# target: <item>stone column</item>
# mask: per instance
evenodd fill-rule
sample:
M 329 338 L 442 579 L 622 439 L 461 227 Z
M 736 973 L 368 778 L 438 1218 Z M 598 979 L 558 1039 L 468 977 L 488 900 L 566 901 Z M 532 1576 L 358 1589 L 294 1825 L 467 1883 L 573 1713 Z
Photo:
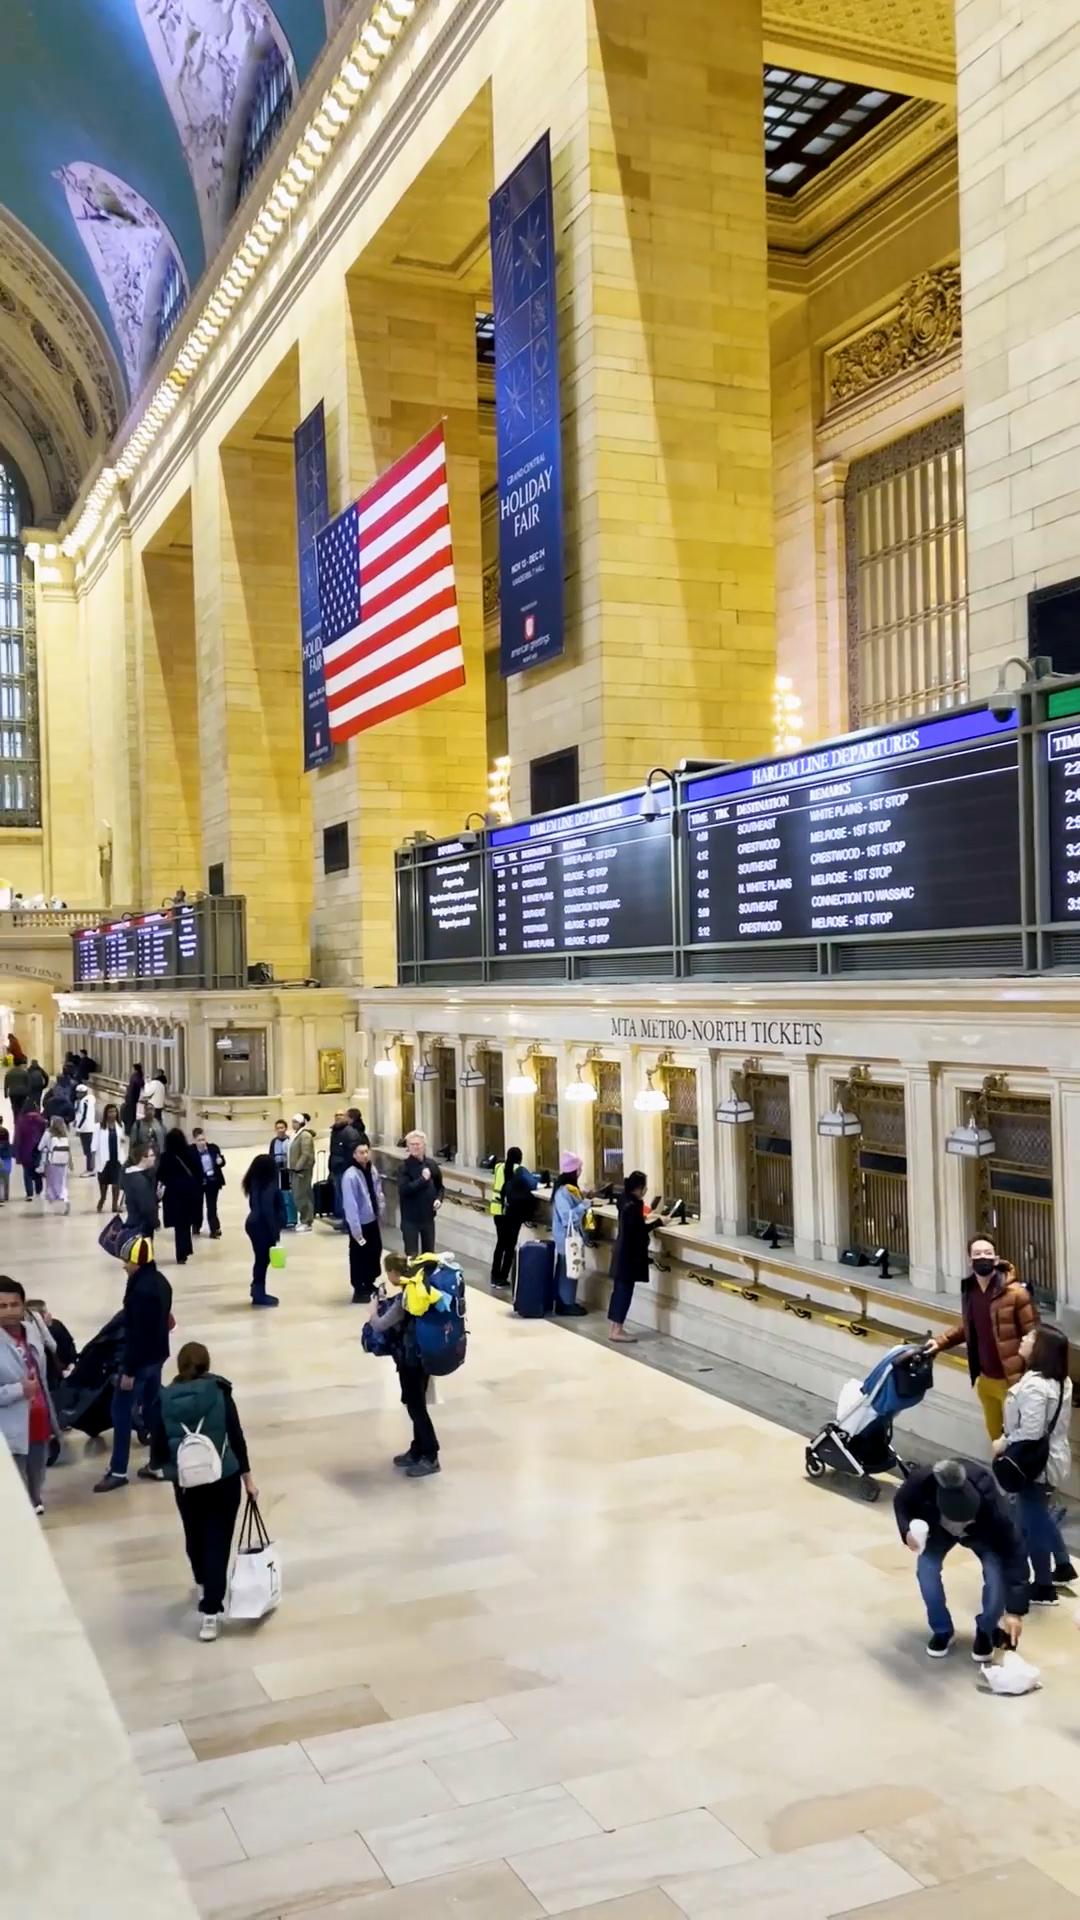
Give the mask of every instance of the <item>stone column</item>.
M 909 1255 L 911 1285 L 920 1289 L 935 1292 L 939 1286 L 939 1247 L 937 1199 L 942 1145 L 937 1132 L 934 1076 L 924 1062 L 907 1069 L 905 1120 L 908 1175 Z
M 764 162 L 761 111 L 761 0 L 690 0 L 675 12 L 665 0 L 514 0 L 492 81 L 495 178 L 500 181 L 546 128 L 551 129 L 555 183 L 566 518 L 567 650 L 563 660 L 509 682 L 509 733 L 516 807 L 527 807 L 528 761 L 538 753 L 577 744 L 584 796 L 632 785 L 654 762 L 669 763 L 673 740 L 687 753 L 750 757 L 770 747 L 775 654 L 772 471 Z
M 189 512 L 187 522 L 188 550 L 145 550 L 137 564 L 135 587 L 136 670 L 140 713 L 139 743 L 141 751 L 141 901 L 149 907 L 183 886 L 190 891 L 205 887 L 206 876 L 201 855 L 201 774 L 199 744 L 199 701 Z
M 818 1106 L 823 1103 L 823 1096 L 816 1086 L 815 1063 L 810 1057 L 805 1060 L 790 1058 L 787 1062 L 792 1155 L 792 1207 L 794 1251 L 803 1258 L 819 1258 L 820 1239 L 825 1234 L 818 1221 L 816 1202 L 817 1185 L 816 1174 L 819 1161 L 817 1132 Z
M 823 570 L 817 663 L 817 725 L 813 737 L 829 738 L 843 732 L 848 724 L 848 645 L 847 558 L 845 488 L 850 464 L 839 458 L 819 464 L 814 471 L 815 496 L 820 524 Z
M 983 692 L 1006 655 L 1028 653 L 1027 595 L 1080 573 L 1080 493 L 1076 479 L 1080 429 L 1080 333 L 1076 319 L 1080 260 L 1080 150 L 1075 131 L 1080 108 L 1080 14 L 1064 3 L 1023 6 L 1016 0 L 968 0 L 957 6 L 958 122 L 970 656 L 972 691 Z
M 295 516 L 291 448 L 229 445 L 199 461 L 193 493 L 193 549 L 201 759 L 203 856 L 207 864 L 223 863 L 226 890 L 247 896 L 249 960 L 270 960 L 280 980 L 308 976 L 310 966 L 311 861 L 308 798 L 302 771 L 300 658 Z

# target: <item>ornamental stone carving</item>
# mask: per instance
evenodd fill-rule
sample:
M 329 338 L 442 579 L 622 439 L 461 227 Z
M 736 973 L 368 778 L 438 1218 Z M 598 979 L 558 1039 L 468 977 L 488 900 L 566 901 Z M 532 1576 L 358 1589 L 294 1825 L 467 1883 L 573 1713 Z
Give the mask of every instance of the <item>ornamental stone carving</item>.
M 898 303 L 877 321 L 825 353 L 826 412 L 831 411 L 906 372 L 925 367 L 959 345 L 961 334 L 961 290 L 959 266 L 953 264 L 919 275 L 905 289 Z

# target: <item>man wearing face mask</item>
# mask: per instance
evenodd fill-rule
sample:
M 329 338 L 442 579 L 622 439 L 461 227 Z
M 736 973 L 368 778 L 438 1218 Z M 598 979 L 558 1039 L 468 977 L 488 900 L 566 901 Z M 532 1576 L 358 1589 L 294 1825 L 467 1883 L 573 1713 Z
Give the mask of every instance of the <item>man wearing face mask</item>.
M 1020 1350 L 1022 1338 L 1038 1324 L 1038 1314 L 1028 1289 L 1018 1279 L 1012 1266 L 999 1258 L 993 1242 L 986 1236 L 977 1236 L 969 1242 L 970 1273 L 961 1286 L 963 1322 L 932 1341 L 934 1352 L 966 1345 L 970 1374 L 981 1404 L 987 1431 L 992 1442 L 1002 1435 L 1004 1402 L 1007 1390 L 1021 1378 L 1025 1367 Z
M 925 1649 L 930 1658 L 943 1658 L 949 1651 L 955 1634 L 942 1579 L 943 1560 L 958 1543 L 967 1547 L 980 1561 L 983 1574 L 981 1609 L 977 1616 L 972 1658 L 981 1665 L 991 1660 L 995 1644 L 1017 1645 L 1029 1604 L 1027 1550 L 991 1472 L 981 1466 L 948 1459 L 910 1474 L 894 1497 L 894 1511 L 901 1537 L 918 1559 L 917 1577 L 932 1634 Z

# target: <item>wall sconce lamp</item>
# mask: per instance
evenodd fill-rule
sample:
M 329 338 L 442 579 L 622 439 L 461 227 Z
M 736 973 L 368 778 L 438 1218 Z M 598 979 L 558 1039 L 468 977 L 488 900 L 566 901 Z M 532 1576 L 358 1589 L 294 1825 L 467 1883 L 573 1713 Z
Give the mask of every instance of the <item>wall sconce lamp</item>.
M 439 1071 L 433 1060 L 430 1050 L 423 1053 L 421 1061 L 415 1068 L 413 1076 L 414 1084 L 423 1084 L 432 1082 L 439 1078 Z
M 644 1113 L 662 1113 L 668 1111 L 670 1103 L 666 1092 L 662 1087 L 654 1086 L 654 1077 L 658 1074 L 662 1074 L 664 1068 L 672 1063 L 673 1056 L 669 1050 L 660 1055 L 654 1068 L 646 1069 L 646 1086 L 635 1094 L 633 1104 L 635 1110 Z
M 373 1067 L 373 1073 L 375 1077 L 386 1079 L 396 1078 L 400 1073 L 400 1061 L 397 1056 L 397 1049 L 404 1037 L 398 1032 L 384 1047 L 384 1057 L 376 1062 Z
M 821 1114 L 817 1122 L 817 1134 L 824 1138 L 857 1138 L 863 1133 L 862 1122 L 858 1115 L 845 1101 L 850 1100 L 855 1087 L 868 1081 L 870 1077 L 869 1068 L 860 1066 L 853 1068 L 847 1082 L 839 1089 L 836 1106 Z
M 592 1076 L 585 1078 L 585 1072 L 594 1060 L 600 1058 L 600 1048 L 593 1047 L 588 1050 L 584 1061 L 576 1066 L 576 1079 L 566 1087 L 564 1097 L 569 1104 L 594 1104 L 599 1096 Z
M 970 1099 L 966 1123 L 953 1128 L 945 1139 L 945 1154 L 965 1159 L 976 1160 L 992 1157 L 996 1151 L 996 1143 L 987 1122 L 986 1098 L 989 1093 L 1005 1090 L 1005 1075 L 995 1074 L 986 1077 L 980 1094 Z
M 755 1118 L 753 1106 L 745 1097 L 743 1076 L 741 1072 L 733 1071 L 730 1076 L 730 1090 L 728 1096 L 719 1102 L 715 1110 L 715 1120 L 720 1124 L 737 1126 L 751 1124 Z
M 459 1076 L 459 1086 L 464 1089 L 480 1088 L 486 1086 L 486 1075 L 478 1064 L 479 1053 L 477 1049 L 469 1058 L 466 1066 Z
M 538 1085 L 535 1076 L 529 1069 L 529 1062 L 540 1053 L 541 1049 L 538 1041 L 530 1044 L 524 1056 L 519 1058 L 517 1073 L 510 1076 L 505 1085 L 506 1094 L 522 1097 L 535 1097 L 538 1091 Z

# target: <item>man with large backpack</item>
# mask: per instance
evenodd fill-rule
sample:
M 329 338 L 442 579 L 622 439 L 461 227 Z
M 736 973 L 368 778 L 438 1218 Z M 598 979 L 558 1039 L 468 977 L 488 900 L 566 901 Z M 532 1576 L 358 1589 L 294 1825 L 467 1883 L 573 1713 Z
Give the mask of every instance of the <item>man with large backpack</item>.
M 413 1435 L 410 1449 L 394 1458 L 394 1463 L 407 1477 L 417 1479 L 440 1472 L 439 1441 L 427 1406 L 431 1380 L 457 1370 L 464 1362 L 467 1342 L 464 1277 L 453 1256 L 420 1256 L 415 1259 L 389 1252 L 384 1256 L 384 1273 L 402 1286 L 405 1309 L 400 1336 L 391 1349 L 398 1370 L 402 1402 L 412 1422 Z

